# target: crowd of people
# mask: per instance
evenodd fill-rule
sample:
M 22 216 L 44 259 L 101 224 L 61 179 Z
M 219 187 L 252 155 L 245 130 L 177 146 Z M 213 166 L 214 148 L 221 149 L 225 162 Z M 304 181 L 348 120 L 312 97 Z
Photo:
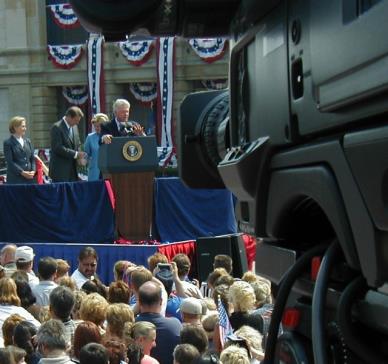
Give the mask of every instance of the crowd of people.
M 272 310 L 271 287 L 269 281 L 249 271 L 240 278 L 232 277 L 233 263 L 228 255 L 217 255 L 214 260 L 214 270 L 209 273 L 207 281 L 201 284 L 190 276 L 191 266 L 188 256 L 181 253 L 175 255 L 171 261 L 158 252 L 149 257 L 147 267 L 138 265 L 134 262 L 120 260 L 113 265 L 114 280 L 106 286 L 97 275 L 98 264 L 102 264 L 94 248 L 85 246 L 79 251 L 78 266 L 73 268 L 64 260 L 53 257 L 41 257 L 34 272 L 34 253 L 32 247 L 9 244 L 3 247 L 0 254 L 0 364 L 47 364 L 52 363 L 109 364 L 203 364 L 207 363 L 240 364 L 259 363 L 263 358 L 264 345 Z
M 87 166 L 88 172 L 88 180 L 93 181 L 101 178 L 101 174 L 98 168 L 98 152 L 100 144 L 110 144 L 113 137 L 133 135 L 144 136 L 144 128 L 137 122 L 129 121 L 130 103 L 124 99 L 117 99 L 113 104 L 113 112 L 114 116 L 112 120 L 105 114 L 101 113 L 94 115 L 91 121 L 93 132 L 88 135 L 83 146 L 78 131 L 78 126 L 84 114 L 80 108 L 76 106 L 69 107 L 62 118 L 50 127 L 50 158 L 48 172 L 52 182 L 74 182 L 79 180 L 78 166 Z M 21 116 L 11 117 L 9 124 L 10 137 L 4 141 L 3 149 L 7 167 L 6 183 L 11 184 L 28 184 L 37 182 L 36 156 L 34 156 L 34 148 L 30 139 L 26 137 L 27 125 L 27 119 Z

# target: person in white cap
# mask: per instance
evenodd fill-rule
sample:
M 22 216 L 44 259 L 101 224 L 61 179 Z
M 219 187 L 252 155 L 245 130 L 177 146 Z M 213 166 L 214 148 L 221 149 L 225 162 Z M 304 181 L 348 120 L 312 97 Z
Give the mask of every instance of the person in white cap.
M 34 253 L 32 248 L 28 246 L 21 246 L 16 248 L 15 256 L 16 266 L 18 270 L 21 270 L 26 272 L 28 276 L 28 282 L 32 289 L 35 285 L 39 284 L 39 280 L 36 276 L 33 270 L 33 265 Z
M 202 316 L 203 308 L 201 302 L 201 300 L 193 297 L 188 297 L 183 300 L 180 307 L 180 310 L 182 318 L 182 322 L 185 324 L 191 324 L 195 325 L 202 326 L 201 320 Z

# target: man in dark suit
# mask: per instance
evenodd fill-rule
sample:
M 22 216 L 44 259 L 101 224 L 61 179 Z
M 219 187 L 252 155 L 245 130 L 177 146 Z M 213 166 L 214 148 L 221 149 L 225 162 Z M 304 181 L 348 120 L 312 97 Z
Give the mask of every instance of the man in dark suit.
M 34 149 L 30 140 L 25 137 L 26 129 L 26 121 L 24 117 L 16 116 L 10 120 L 9 129 L 11 136 L 5 140 L 3 146 L 4 154 L 7 164 L 7 184 L 21 184 L 36 183 L 35 177 L 35 164 Z
M 80 141 L 77 126 L 84 115 L 81 109 L 75 106 L 71 106 L 66 112 L 64 117 L 53 125 L 50 130 L 51 144 L 49 175 L 53 182 L 63 182 L 78 181 L 77 164 L 77 160 L 84 159 L 86 155 L 84 152 L 78 150 L 80 146 Z
M 127 100 L 123 99 L 117 99 L 113 104 L 113 108 L 114 118 L 110 121 L 101 125 L 101 143 L 110 144 L 113 137 L 133 135 L 145 135 L 143 127 L 139 124 L 132 121 L 128 121 L 130 110 L 130 104 Z

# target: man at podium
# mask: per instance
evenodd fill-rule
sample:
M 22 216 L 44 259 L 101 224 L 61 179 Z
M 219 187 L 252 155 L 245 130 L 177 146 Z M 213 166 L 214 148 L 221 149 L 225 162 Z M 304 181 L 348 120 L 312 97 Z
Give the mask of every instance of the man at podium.
M 114 119 L 101 125 L 103 135 L 101 139 L 99 153 L 99 167 L 105 179 L 110 178 L 116 199 L 116 207 L 115 212 L 118 235 L 130 240 L 145 240 L 149 238 L 152 224 L 153 192 L 155 171 L 158 166 L 156 136 L 146 136 L 142 126 L 136 123 L 128 123 L 130 105 L 128 101 L 123 99 L 118 99 L 113 103 Z
M 140 124 L 132 121 L 128 121 L 130 109 L 130 104 L 127 100 L 123 99 L 117 99 L 113 104 L 113 109 L 114 117 L 112 120 L 101 125 L 101 143 L 106 144 L 110 144 L 113 137 L 124 136 L 145 136 L 144 129 Z

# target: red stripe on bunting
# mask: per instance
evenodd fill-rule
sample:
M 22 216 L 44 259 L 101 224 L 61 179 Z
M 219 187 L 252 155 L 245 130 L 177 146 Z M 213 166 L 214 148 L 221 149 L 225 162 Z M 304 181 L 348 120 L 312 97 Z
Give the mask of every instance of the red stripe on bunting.
M 71 29 L 78 28 L 80 25 L 80 23 L 78 19 L 77 20 L 75 23 L 69 24 L 65 24 L 61 22 L 54 16 L 53 17 L 54 21 L 57 26 L 63 29 Z
M 153 51 L 154 47 L 153 43 L 152 43 L 149 48 L 149 52 L 146 53 L 141 60 L 136 61 L 132 60 L 128 60 L 129 63 L 137 67 L 142 65 L 147 62 L 150 58 L 152 54 L 152 49 Z
M 80 23 L 70 4 L 55 4 L 53 5 L 49 5 L 53 19 L 57 26 L 63 29 L 71 29 L 79 27 Z
M 226 39 L 220 38 L 212 38 L 208 39 L 189 39 L 189 43 L 196 54 L 205 62 L 210 63 L 217 61 L 223 57 L 227 48 L 228 42 Z
M 148 61 L 152 54 L 154 47 L 154 40 L 140 41 L 131 41 L 127 40 L 127 41 L 119 43 L 119 47 L 123 55 L 131 65 L 137 66 L 141 66 L 143 64 Z
M 63 69 L 70 69 L 76 66 L 79 62 L 83 53 L 83 49 L 79 46 L 54 46 L 48 45 L 47 47 L 48 57 L 55 67 Z M 73 51 L 74 55 L 68 54 L 67 56 L 67 52 L 69 49 Z M 77 54 L 77 49 L 79 51 Z

